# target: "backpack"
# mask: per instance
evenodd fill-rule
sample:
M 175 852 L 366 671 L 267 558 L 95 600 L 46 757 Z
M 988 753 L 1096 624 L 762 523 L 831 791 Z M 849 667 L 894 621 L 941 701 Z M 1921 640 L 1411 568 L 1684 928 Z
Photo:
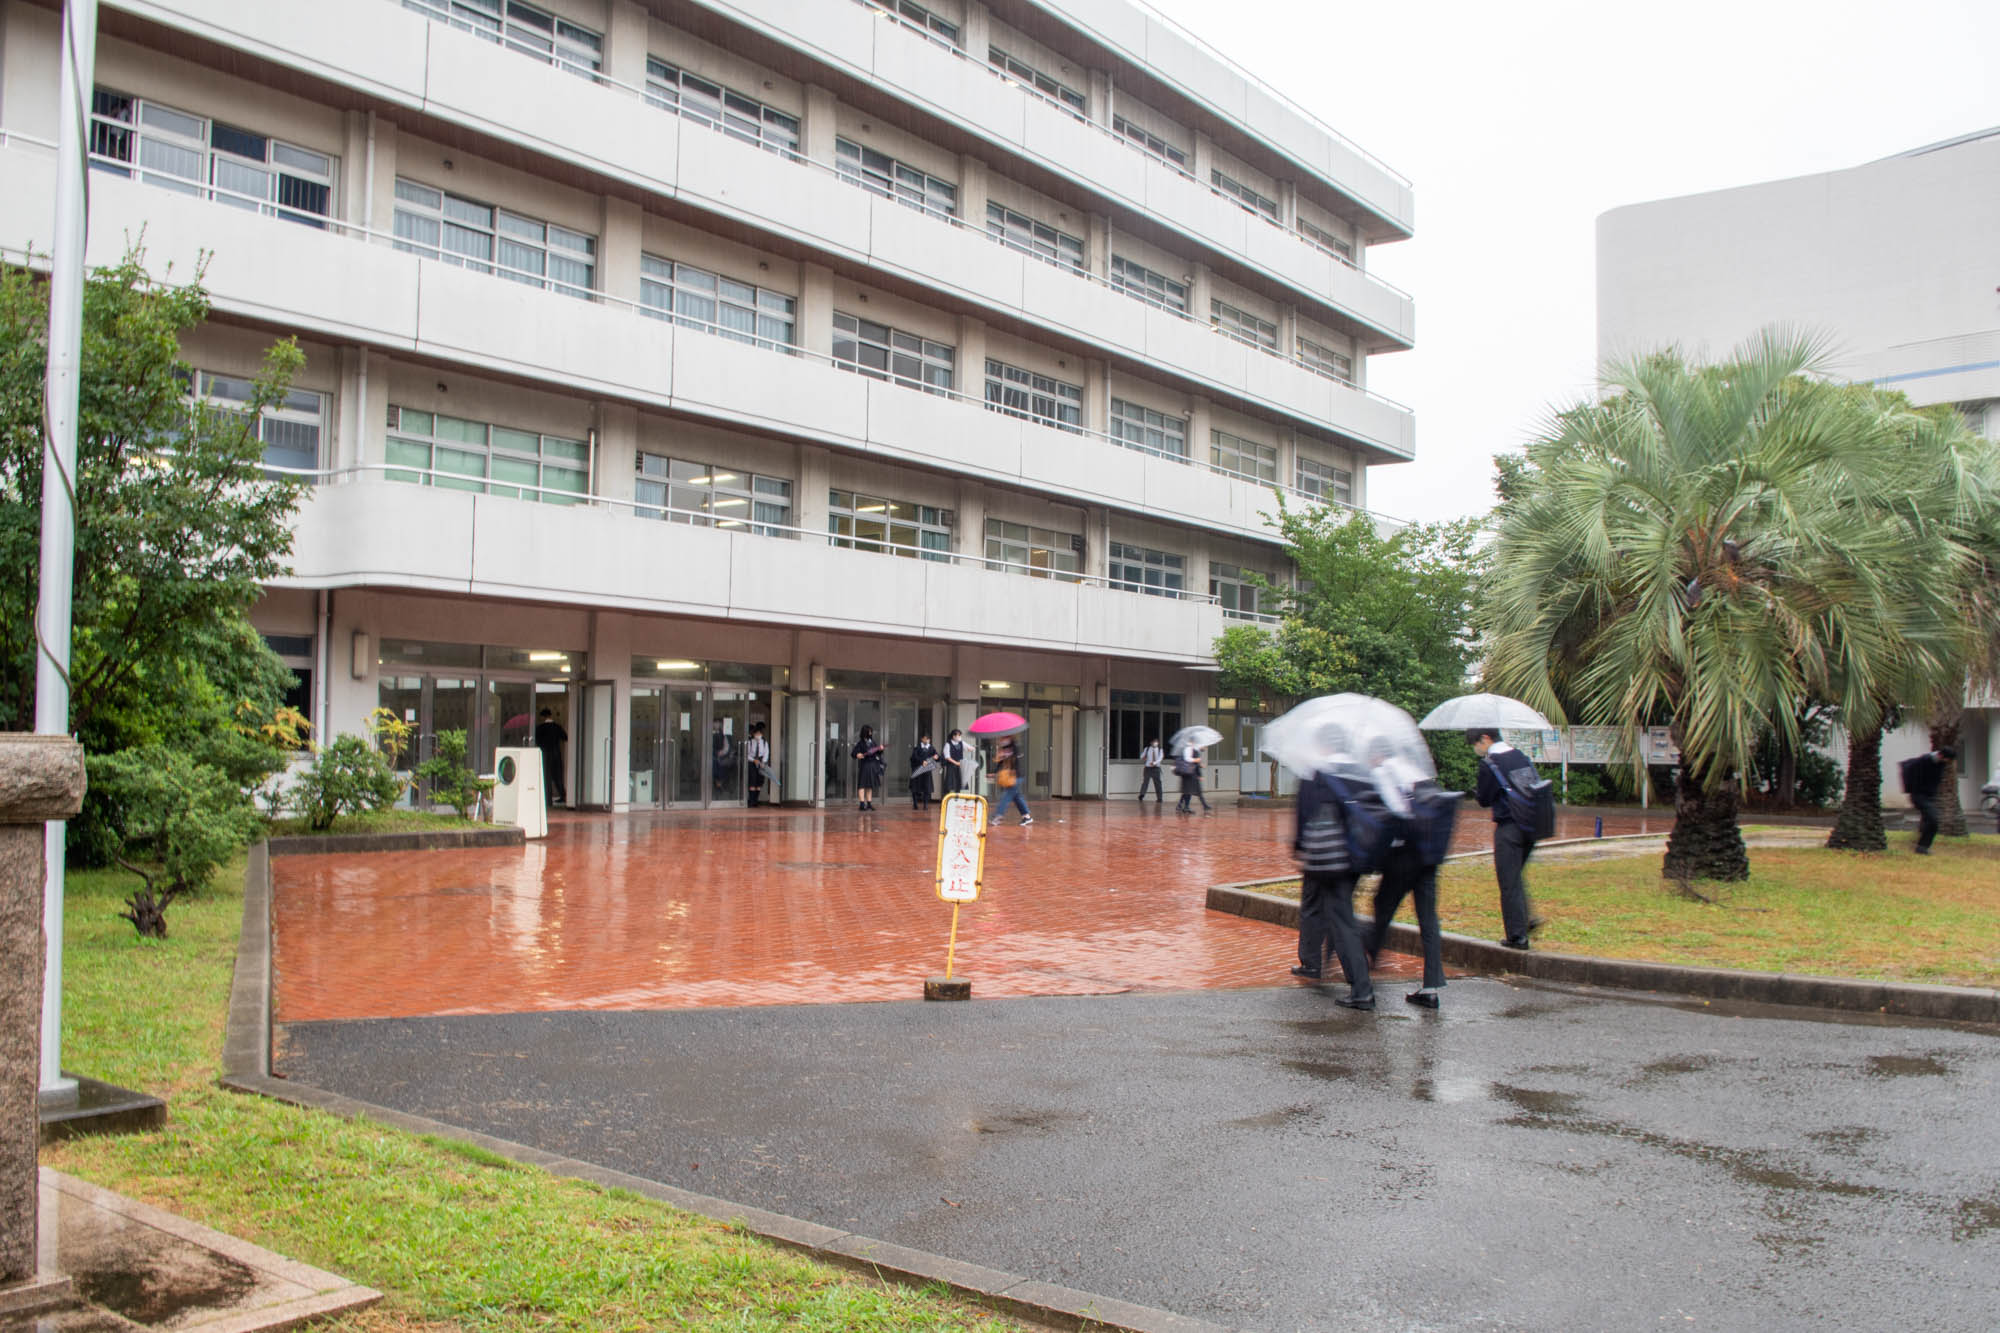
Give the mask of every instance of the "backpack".
M 1198 771 L 1195 765 L 1189 762 L 1184 755 L 1177 755 L 1173 763 L 1173 771 L 1177 776 L 1186 777 L 1194 776 Z
M 1410 840 L 1418 854 L 1421 864 L 1427 867 L 1439 866 L 1449 853 L 1458 809 L 1463 793 L 1444 790 L 1431 783 L 1418 784 L 1411 798 L 1412 812 L 1409 820 Z
M 1401 821 L 1388 808 L 1372 784 L 1355 787 L 1329 772 L 1322 777 L 1340 804 L 1344 817 L 1350 868 L 1356 875 L 1380 872 L 1389 847 L 1404 833 Z
M 1530 765 L 1505 770 L 1487 760 L 1500 780 L 1501 796 L 1510 820 L 1532 839 L 1537 840 L 1551 836 L 1555 831 L 1555 801 L 1552 783 L 1540 777 Z
M 1935 796 L 1938 784 L 1933 773 L 1930 755 L 1926 753 L 1903 760 L 1898 766 L 1903 792 L 1913 796 Z

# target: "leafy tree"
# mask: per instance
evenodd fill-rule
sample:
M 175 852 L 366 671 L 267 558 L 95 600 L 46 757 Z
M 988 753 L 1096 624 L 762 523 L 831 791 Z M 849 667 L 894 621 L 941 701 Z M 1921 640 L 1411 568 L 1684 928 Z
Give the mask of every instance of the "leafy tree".
M 115 861 L 139 877 L 143 886 L 129 895 L 122 917 L 131 921 L 142 936 L 163 938 L 168 934 L 164 911 L 176 899 L 205 887 L 218 867 L 261 830 L 262 823 L 244 790 L 219 768 L 198 762 L 184 751 L 170 746 L 143 746 L 108 755 L 86 757 L 89 785 L 108 794 L 107 808 L 115 813 Z
M 451 807 L 460 819 L 468 818 L 472 807 L 480 795 L 492 788 L 494 780 L 475 777 L 470 768 L 467 732 L 462 729 L 439 731 L 434 756 L 417 766 L 414 776 L 426 785 L 432 801 Z
M 1502 505 L 1480 620 L 1489 634 L 1488 686 L 1523 698 L 1554 717 L 1625 727 L 1632 739 L 1648 719 L 1664 715 L 1682 754 L 1674 823 L 1662 869 L 1668 879 L 1743 879 L 1749 864 L 1736 819 L 1757 738 L 1768 730 L 1795 747 L 1798 705 L 1817 694 L 1850 705 L 1875 696 L 1898 665 L 1924 654 L 1919 628 L 1939 619 L 1940 592 L 1919 582 L 1926 569 L 1899 528 L 1879 522 L 1879 503 L 1917 485 L 1908 456 L 1894 448 L 1899 414 L 1874 396 L 1809 380 L 1817 349 L 1807 340 L 1766 332 L 1717 365 L 1700 367 L 1669 351 L 1609 368 L 1602 398 L 1569 407 L 1528 450 L 1516 498 Z
M 312 761 L 295 775 L 286 800 L 313 831 L 327 831 L 340 817 L 388 807 L 400 797 L 404 786 L 391 769 L 391 761 L 361 736 L 341 735 L 316 750 Z

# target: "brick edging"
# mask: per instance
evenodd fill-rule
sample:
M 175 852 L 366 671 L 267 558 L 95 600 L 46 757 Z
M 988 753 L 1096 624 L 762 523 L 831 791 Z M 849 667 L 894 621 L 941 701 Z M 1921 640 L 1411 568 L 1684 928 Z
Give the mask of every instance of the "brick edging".
M 997 1310 L 1063 1328 L 1125 1330 L 1135 1333 L 1230 1333 L 1224 1326 L 973 1264 L 682 1189 L 441 1122 L 354 1099 L 271 1074 L 270 852 L 262 841 L 251 848 L 245 875 L 243 917 L 224 1044 L 221 1086 L 234 1091 L 474 1145 L 512 1161 L 611 1188 L 624 1189 L 753 1234 L 825 1262 L 892 1281 L 919 1286 L 938 1285 Z
M 526 844 L 525 830 L 510 826 L 479 829 L 441 829 L 386 833 L 366 833 L 276 836 L 265 839 L 263 843 L 271 857 L 313 854 L 395 852 L 519 846 Z
M 2000 990 L 1710 968 L 1508 948 L 1495 942 L 1446 931 L 1442 935 L 1443 956 L 1446 962 L 1485 972 L 1499 972 L 1564 983 L 1661 992 L 1765 1004 L 1890 1014 L 1934 1020 L 2000 1025 Z M 1207 908 L 1297 930 L 1299 909 L 1297 900 L 1258 891 L 1267 881 L 1212 886 L 1207 893 Z M 1415 925 L 1392 921 L 1386 947 L 1400 953 L 1421 953 L 1420 935 Z

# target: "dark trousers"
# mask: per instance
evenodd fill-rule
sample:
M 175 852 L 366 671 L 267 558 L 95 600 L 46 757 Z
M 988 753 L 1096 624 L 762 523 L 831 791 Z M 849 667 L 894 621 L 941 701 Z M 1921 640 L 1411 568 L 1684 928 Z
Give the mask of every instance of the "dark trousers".
M 913 808 L 922 809 L 930 803 L 931 798 L 933 775 L 926 774 L 920 777 L 912 777 L 910 784 L 910 792 Z
M 1528 940 L 1532 911 L 1523 873 L 1534 843 L 1518 826 L 1509 821 L 1495 823 L 1493 859 L 1499 887 L 1504 932 L 1507 940 L 1517 942 Z
M 1203 793 L 1201 780 L 1198 774 L 1182 775 L 1178 808 L 1183 811 L 1191 810 L 1190 800 L 1199 800 L 1205 812 L 1210 807 Z
M 566 793 L 560 751 L 543 748 L 541 752 L 544 776 L 545 803 L 554 804 L 566 803 Z
M 754 809 L 760 805 L 763 790 L 761 774 L 751 777 L 747 790 L 747 805 Z
M 1913 795 L 1911 800 L 1919 815 L 1919 829 L 1916 846 L 1919 851 L 1928 851 L 1940 829 L 1941 823 L 1934 795 Z
M 1308 872 L 1301 878 L 1300 955 L 1301 966 L 1324 973 L 1325 959 L 1329 953 L 1338 959 L 1344 977 L 1355 999 L 1369 999 L 1373 993 L 1362 936 L 1353 908 L 1356 877 L 1351 873 Z
M 1386 942 L 1391 921 L 1406 896 L 1413 898 L 1423 950 L 1423 986 L 1436 989 L 1445 985 L 1441 953 L 1441 930 L 1437 907 L 1437 868 L 1423 865 L 1414 849 L 1406 844 L 1390 850 L 1385 868 L 1373 900 L 1373 927 L 1368 948 L 1369 957 L 1380 953 Z
M 1137 798 L 1142 802 L 1149 785 L 1154 792 L 1156 803 L 1163 802 L 1163 794 L 1161 768 L 1157 766 L 1146 766 L 1142 773 L 1142 786 Z

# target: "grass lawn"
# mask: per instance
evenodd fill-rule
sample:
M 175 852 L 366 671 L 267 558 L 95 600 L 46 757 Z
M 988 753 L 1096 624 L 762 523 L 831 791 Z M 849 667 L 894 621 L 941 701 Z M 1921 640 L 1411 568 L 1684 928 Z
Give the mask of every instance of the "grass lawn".
M 303 819 L 290 818 L 271 821 L 269 827 L 272 836 L 324 836 L 334 834 L 377 834 L 428 831 L 440 829 L 489 828 L 494 826 L 483 822 L 459 818 L 455 815 L 408 809 L 387 809 L 344 816 L 337 818 L 329 829 L 316 831 L 309 828 Z
M 1911 856 L 1909 835 L 1893 835 L 1888 853 L 1835 852 L 1820 847 L 1750 848 L 1751 879 L 1739 885 L 1697 883 L 1696 890 L 1718 900 L 1714 905 L 1686 899 L 1660 877 L 1660 853 L 1566 863 L 1552 858 L 1531 860 L 1527 878 L 1536 911 L 1548 920 L 1535 944 L 1550 951 L 1752 970 L 2000 987 L 2000 836 L 1986 834 L 1967 839 L 1940 839 L 1931 858 Z M 1440 914 L 1446 930 L 1494 940 L 1503 932 L 1491 862 L 1450 862 L 1440 874 Z M 1370 880 L 1358 905 L 1364 911 Z M 1401 919 L 1414 920 L 1406 905 Z
M 938 1290 L 919 1291 L 877 1282 L 634 1195 L 555 1177 L 460 1145 L 220 1090 L 215 1086 L 241 907 L 241 860 L 198 898 L 168 909 L 170 939 L 145 941 L 114 914 L 131 878 L 120 872 L 77 872 L 67 879 L 64 1064 L 90 1076 L 167 1095 L 171 1121 L 159 1134 L 73 1141 L 43 1149 L 43 1163 L 387 1292 L 377 1309 L 315 1327 L 362 1333 L 659 1329 L 936 1330 L 1028 1328 Z

